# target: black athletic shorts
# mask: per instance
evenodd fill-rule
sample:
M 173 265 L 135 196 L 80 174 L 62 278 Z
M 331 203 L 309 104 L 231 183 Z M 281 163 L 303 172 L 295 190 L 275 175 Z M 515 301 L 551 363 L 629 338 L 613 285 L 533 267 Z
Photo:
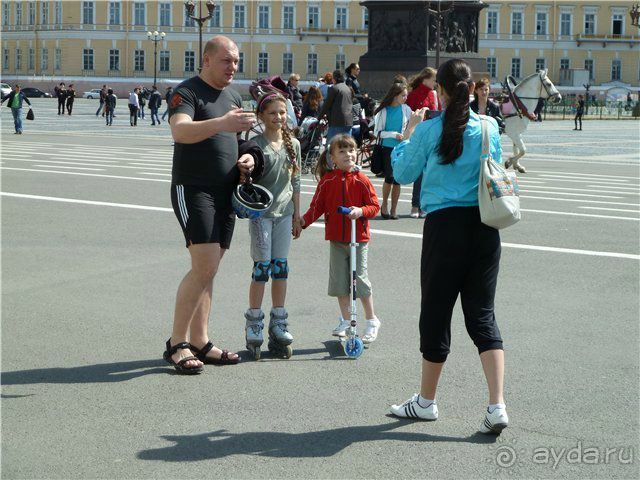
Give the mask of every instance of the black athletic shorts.
M 219 243 L 221 248 L 229 249 L 233 234 L 236 216 L 231 204 L 232 189 L 222 187 L 216 187 L 185 185 L 171 185 L 171 199 L 174 212 L 184 233 L 187 248 L 192 244 Z

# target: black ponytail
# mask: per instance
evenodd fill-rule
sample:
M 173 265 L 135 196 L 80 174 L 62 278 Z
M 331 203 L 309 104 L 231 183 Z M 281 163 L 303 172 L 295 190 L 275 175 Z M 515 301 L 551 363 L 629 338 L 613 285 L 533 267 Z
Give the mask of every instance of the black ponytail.
M 469 118 L 469 96 L 472 79 L 470 66 L 465 61 L 458 59 L 451 59 L 439 67 L 437 77 L 437 83 L 442 87 L 449 97 L 444 114 L 443 125 L 443 131 L 438 151 L 442 159 L 441 163 L 446 165 L 454 162 L 463 152 L 463 137 Z

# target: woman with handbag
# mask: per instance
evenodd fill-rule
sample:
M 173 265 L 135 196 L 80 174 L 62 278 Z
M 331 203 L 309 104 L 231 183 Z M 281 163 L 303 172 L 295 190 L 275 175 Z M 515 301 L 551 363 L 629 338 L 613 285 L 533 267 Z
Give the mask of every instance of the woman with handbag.
M 438 418 L 436 391 L 442 369 L 449 353 L 452 310 L 460 294 L 466 329 L 478 350 L 489 390 L 489 404 L 480 428 L 483 433 L 499 433 L 509 424 L 503 394 L 504 361 L 503 342 L 495 319 L 494 302 L 501 249 L 499 231 L 484 224 L 480 220 L 478 189 L 481 161 L 483 122 L 489 127 L 489 149 L 494 161 L 501 162 L 502 153 L 498 126 L 494 119 L 481 120 L 469 107 L 469 96 L 474 90 L 471 69 L 464 60 L 452 59 L 440 66 L 437 75 L 438 91 L 447 106 L 441 116 L 421 124 L 425 112 L 421 109 L 414 113 L 404 134 L 406 140 L 396 147 L 393 156 L 393 175 L 401 184 L 412 183 L 422 172 L 421 208 L 427 212 L 423 234 L 421 272 L 420 349 L 423 358 L 422 365 L 421 391 L 402 404 L 392 406 L 391 411 L 395 416 L 433 420 Z
M 401 190 L 400 184 L 395 181 L 391 164 L 391 152 L 404 138 L 402 133 L 407 127 L 412 112 L 409 106 L 405 104 L 407 97 L 407 83 L 398 82 L 393 84 L 375 111 L 374 121 L 375 125 L 374 133 L 380 146 L 377 153 L 382 157 L 382 166 L 384 174 L 383 193 L 383 199 L 380 212 L 383 219 L 398 219 L 397 206 Z M 388 204 L 389 196 L 391 196 L 391 209 L 389 210 Z

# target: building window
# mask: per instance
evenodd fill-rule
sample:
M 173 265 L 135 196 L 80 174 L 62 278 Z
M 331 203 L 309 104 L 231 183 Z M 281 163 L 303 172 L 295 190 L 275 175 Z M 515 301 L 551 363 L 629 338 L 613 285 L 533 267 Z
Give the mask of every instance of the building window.
M 134 71 L 136 71 L 140 72 L 145 70 L 145 51 L 143 50 L 135 50 L 134 53 Z
M 624 33 L 624 18 L 622 14 L 614 14 L 612 17 L 612 34 L 615 35 L 623 35 Z
M 109 24 L 112 25 L 119 25 L 120 23 L 120 10 L 121 6 L 120 2 L 109 2 Z
M 15 16 L 16 20 L 16 25 L 21 25 L 22 23 L 22 5 L 19 1 L 17 4 L 16 2 L 16 12 Z
M 41 70 L 44 71 L 48 70 L 48 49 L 44 47 L 41 51 Z
M 56 48 L 55 50 L 54 65 L 54 69 L 57 71 L 61 70 L 61 66 L 62 52 L 60 48 Z
M 184 58 L 184 71 L 187 72 L 194 72 L 195 70 L 195 52 L 193 51 L 185 51 Z
M 34 70 L 35 68 L 35 52 L 33 48 L 29 48 L 28 55 L 28 69 L 30 70 Z
M 570 59 L 568 58 L 563 58 L 561 59 L 560 60 L 560 70 L 568 70 L 570 67 Z
M 62 1 L 56 1 L 54 4 L 54 14 L 55 18 L 54 23 L 57 24 L 61 24 L 62 22 Z
M 112 71 L 119 71 L 120 69 L 120 51 L 117 49 L 110 49 L 109 52 L 109 70 Z
M 319 7 L 314 6 L 310 6 L 309 8 L 308 6 L 308 16 L 307 14 L 308 19 L 307 26 L 311 29 L 317 29 L 320 27 L 319 18 Z
M 82 24 L 89 25 L 94 24 L 94 18 L 93 20 L 94 10 L 94 1 L 82 1 Z
M 220 28 L 221 26 L 221 10 L 222 6 L 221 5 L 217 5 L 213 13 L 209 23 L 209 26 L 213 28 Z
M 283 52 L 283 73 L 285 74 L 289 74 L 293 73 L 293 54 L 289 52 L 285 52 L 284 54 Z
M 10 19 L 10 4 L 6 2 L 2 4 L 2 25 L 4 26 L 9 25 Z
M 545 12 L 537 12 L 536 15 L 536 34 L 539 35 L 547 35 L 548 32 L 547 27 L 547 13 Z
M 312 75 L 317 75 L 318 69 L 318 58 L 316 53 L 309 53 L 308 55 L 307 74 Z
M 614 59 L 613 61 L 612 59 L 611 76 L 611 80 L 614 81 L 620 81 L 621 79 L 621 73 L 622 67 L 621 60 L 619 59 Z
M 269 6 L 263 5 L 258 5 L 258 29 L 267 29 L 271 27 L 269 25 L 270 21 L 270 10 Z
M 243 5 L 234 5 L 234 28 L 245 28 L 245 6 Z
M 145 19 L 145 3 L 139 2 L 134 2 L 134 25 L 139 26 L 143 26 L 146 24 Z
M 49 23 L 49 2 L 45 1 L 41 3 L 41 21 L 40 23 L 44 25 Z
M 160 26 L 171 26 L 171 3 L 166 2 L 159 4 L 159 22 Z
M 538 72 L 545 69 L 546 67 L 546 59 L 544 58 L 537 58 L 535 62 L 535 72 Z
M 83 49 L 83 70 L 93 70 L 94 68 L 94 53 L 93 49 L 88 48 L 84 48 L 86 49 Z M 84 2 L 87 3 L 91 3 L 89 2 Z
M 347 14 L 347 7 L 336 7 L 335 12 L 335 28 L 338 30 L 343 30 L 347 29 L 348 25 Z
M 595 14 L 585 14 L 584 21 L 584 34 L 587 35 L 595 35 Z
M 572 36 L 572 15 L 569 13 L 561 13 L 560 20 L 560 36 Z
M 21 65 L 22 56 L 21 54 L 21 50 L 20 48 L 16 48 L 15 53 L 16 58 L 15 65 L 16 70 L 20 70 L 22 68 Z
M 511 74 L 513 77 L 517 79 L 521 77 L 521 59 L 519 58 L 512 58 L 511 67 Z
M 283 7 L 283 29 L 294 29 L 294 7 L 290 5 L 287 5 Z
M 364 7 L 363 8 L 363 29 L 368 29 L 369 25 L 369 13 L 368 8 Z
M 4 48 L 3 51 L 3 64 L 2 66 L 5 71 L 9 69 L 9 50 L 8 48 Z
M 594 63 L 593 59 L 585 59 L 584 64 L 584 69 L 588 71 L 589 73 L 589 77 L 590 81 L 595 79 L 594 74 Z
M 496 78 L 497 76 L 497 62 L 495 57 L 487 57 L 487 69 L 491 78 Z
M 36 5 L 34 1 L 30 1 L 32 2 L 28 2 L 28 19 L 29 25 L 34 25 L 36 22 Z
M 269 72 L 268 59 L 268 53 L 266 52 L 259 52 L 258 55 L 258 73 L 261 74 L 265 74 Z
M 337 55 L 336 53 L 336 58 L 335 69 L 338 70 L 344 71 L 346 64 L 346 55 L 343 53 L 338 53 Z
M 163 50 L 159 52 L 159 71 L 164 72 L 169 72 L 170 70 L 170 51 L 166 50 Z
M 496 11 L 489 11 L 487 14 L 487 33 L 490 34 L 497 34 L 498 32 L 498 12 Z
M 521 12 L 512 12 L 511 25 L 511 34 L 521 35 L 522 33 L 523 17 L 523 13 Z
M 239 52 L 239 58 L 237 70 L 238 73 L 244 73 L 244 52 Z

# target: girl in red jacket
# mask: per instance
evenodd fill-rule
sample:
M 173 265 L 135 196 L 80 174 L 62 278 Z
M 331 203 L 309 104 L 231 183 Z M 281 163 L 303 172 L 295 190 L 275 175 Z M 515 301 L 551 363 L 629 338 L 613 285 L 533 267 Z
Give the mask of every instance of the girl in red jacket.
M 328 148 L 334 167 L 332 171 L 328 165 L 325 151 L 319 160 L 316 176 L 320 178 L 313 198 L 309 208 L 300 221 L 300 227 L 305 228 L 324 214 L 325 219 L 325 239 L 330 241 L 330 273 L 328 291 L 329 296 L 337 297 L 341 313 L 338 326 L 331 332 L 335 336 L 345 336 L 345 330 L 349 327 L 350 287 L 350 255 L 351 219 L 356 219 L 357 263 L 356 271 L 357 277 L 356 292 L 362 303 L 367 320 L 362 340 L 366 345 L 376 340 L 381 321 L 375 316 L 370 282 L 367 273 L 367 255 L 370 236 L 368 219 L 373 218 L 378 214 L 380 208 L 375 189 L 367 177 L 356 165 L 356 157 L 357 145 L 352 136 L 341 134 L 333 137 Z M 351 207 L 350 215 L 339 214 L 337 210 L 339 206 Z

